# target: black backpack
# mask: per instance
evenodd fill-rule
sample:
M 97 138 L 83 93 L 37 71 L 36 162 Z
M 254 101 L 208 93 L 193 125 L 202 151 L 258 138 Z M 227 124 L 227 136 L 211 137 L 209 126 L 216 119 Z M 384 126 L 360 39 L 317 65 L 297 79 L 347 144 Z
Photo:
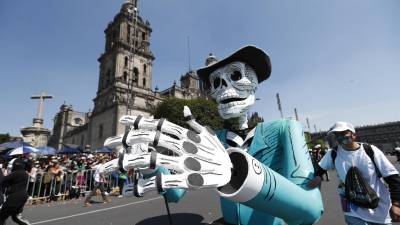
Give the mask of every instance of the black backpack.
M 351 167 L 347 172 L 346 176 L 345 185 L 345 196 L 349 201 L 355 205 L 365 208 L 375 209 L 379 203 L 379 198 L 376 193 L 364 179 L 361 175 L 360 170 L 356 167 Z M 373 163 L 378 176 L 380 178 L 382 177 L 380 172 L 375 162 L 374 157 L 374 152 L 369 144 L 362 144 L 367 154 Z M 334 163 L 336 158 L 337 152 L 337 148 L 332 151 L 331 155 Z

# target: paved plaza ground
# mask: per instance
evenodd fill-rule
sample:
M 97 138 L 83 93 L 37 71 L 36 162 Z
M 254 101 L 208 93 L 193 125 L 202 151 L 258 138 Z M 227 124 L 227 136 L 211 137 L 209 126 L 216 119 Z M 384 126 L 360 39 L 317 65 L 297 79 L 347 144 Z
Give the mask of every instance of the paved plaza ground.
M 143 225 L 168 224 L 168 218 L 163 198 L 154 193 L 151 193 L 142 198 L 112 198 L 112 203 L 105 204 L 101 203 L 95 204 L 88 208 L 82 207 L 82 200 L 75 200 L 25 207 L 24 216 L 29 219 L 32 224 L 56 225 L 69 224 L 92 225 Z M 221 217 L 221 215 L 218 195 L 213 190 L 203 190 L 188 192 L 184 199 L 177 204 L 170 204 L 173 222 L 174 225 L 196 225 L 207 224 Z M 336 190 L 336 174 L 331 173 L 331 182 L 323 182 L 322 190 L 325 212 L 318 225 L 345 225 L 339 204 L 339 199 Z M 399 170 L 400 166 L 391 155 L 390 159 Z M 11 220 L 7 224 L 14 224 Z M 94 199 L 100 201 L 100 198 Z M 396 225 L 400 225 L 400 223 L 395 223 Z

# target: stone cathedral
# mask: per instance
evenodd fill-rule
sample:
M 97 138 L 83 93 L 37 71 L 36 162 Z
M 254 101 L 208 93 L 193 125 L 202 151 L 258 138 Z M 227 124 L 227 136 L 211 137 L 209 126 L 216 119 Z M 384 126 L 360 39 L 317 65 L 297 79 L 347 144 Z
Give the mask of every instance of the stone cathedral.
M 64 104 L 60 106 L 60 111 L 55 115 L 53 131 L 48 144 L 58 149 L 65 145 L 89 146 L 93 150 L 103 146 L 104 141 L 107 137 L 120 134 L 124 132 L 125 127 L 118 123 L 118 119 L 125 114 L 149 116 L 152 109 L 166 97 L 174 97 L 186 99 L 192 99 L 202 96 L 201 85 L 196 73 L 192 70 L 180 77 L 180 87 L 174 82 L 172 86 L 162 91 L 152 87 L 152 68 L 155 57 L 150 49 L 150 38 L 152 30 L 149 22 L 144 20 L 138 15 L 137 0 L 131 0 L 123 4 L 120 11 L 108 25 L 105 31 L 105 49 L 98 59 L 99 64 L 99 75 L 97 92 L 94 100 L 94 109 L 90 112 L 80 112 L 74 111 L 71 105 Z

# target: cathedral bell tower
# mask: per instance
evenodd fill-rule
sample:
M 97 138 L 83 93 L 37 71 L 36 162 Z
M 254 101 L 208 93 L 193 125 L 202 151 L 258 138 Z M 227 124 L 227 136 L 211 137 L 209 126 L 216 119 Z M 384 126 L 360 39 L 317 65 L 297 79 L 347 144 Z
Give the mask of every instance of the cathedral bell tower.
M 127 114 L 149 116 L 153 107 L 160 101 L 152 90 L 152 65 L 155 58 L 150 49 L 150 37 L 152 30 L 148 21 L 144 21 L 139 15 L 137 0 L 131 0 L 124 3 L 120 10 L 104 31 L 105 35 L 105 45 L 104 52 L 98 59 L 100 64 L 99 69 L 99 77 L 97 93 L 94 99 L 94 108 L 90 117 L 89 130 L 89 138 L 91 146 L 95 148 L 102 146 L 106 137 L 117 135 L 124 132 L 125 127 L 118 122 L 120 117 Z
M 152 30 L 148 21 L 144 21 L 139 15 L 137 4 L 137 0 L 129 0 L 122 5 L 120 11 L 108 25 L 104 32 L 106 37 L 105 48 L 104 53 L 99 57 L 100 67 L 97 96 L 94 100 L 95 107 L 93 112 L 96 113 L 111 107 L 115 104 L 133 104 L 133 100 L 129 103 L 128 99 L 133 98 L 132 93 L 139 89 L 151 90 L 152 78 L 152 63 L 155 58 L 150 50 L 150 43 L 149 41 Z

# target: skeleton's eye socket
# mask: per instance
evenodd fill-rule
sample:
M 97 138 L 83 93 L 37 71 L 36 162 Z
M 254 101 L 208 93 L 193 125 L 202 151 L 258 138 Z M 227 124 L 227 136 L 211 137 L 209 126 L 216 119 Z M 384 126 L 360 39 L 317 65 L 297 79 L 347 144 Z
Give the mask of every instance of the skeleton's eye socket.
M 230 76 L 231 80 L 234 81 L 240 80 L 242 77 L 242 75 L 240 71 L 234 71 Z
M 213 84 L 214 89 L 218 88 L 220 84 L 220 79 L 219 78 L 215 78 Z

